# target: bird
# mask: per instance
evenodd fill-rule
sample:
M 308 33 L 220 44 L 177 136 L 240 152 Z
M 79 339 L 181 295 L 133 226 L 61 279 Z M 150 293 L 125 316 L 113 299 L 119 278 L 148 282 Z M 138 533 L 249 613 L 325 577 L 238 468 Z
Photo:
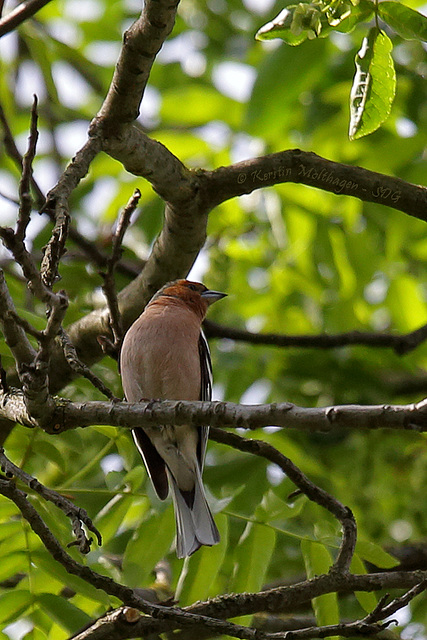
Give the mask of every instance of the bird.
M 141 314 L 125 334 L 120 355 L 120 369 L 123 389 L 127 402 L 137 402 L 162 399 L 173 400 L 212 400 L 212 368 L 209 347 L 201 327 L 209 306 L 227 295 L 207 288 L 204 284 L 183 279 L 166 283 L 151 299 Z M 212 546 L 219 542 L 220 536 L 207 502 L 202 477 L 209 427 L 189 425 L 177 426 L 165 425 L 158 427 L 137 427 L 132 430 L 133 437 L 158 497 L 162 500 L 166 499 L 171 488 L 176 520 L 176 553 L 179 559 L 189 556 L 203 545 Z

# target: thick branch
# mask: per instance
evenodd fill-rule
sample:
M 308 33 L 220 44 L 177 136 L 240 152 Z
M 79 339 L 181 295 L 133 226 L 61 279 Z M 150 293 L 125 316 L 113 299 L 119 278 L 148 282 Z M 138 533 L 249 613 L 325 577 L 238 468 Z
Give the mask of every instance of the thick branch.
M 214 427 L 223 427 L 242 428 L 251 430 L 269 426 L 276 426 L 288 429 L 328 432 L 339 429 L 355 429 L 359 430 L 388 429 L 422 432 L 427 431 L 427 399 L 416 404 L 402 405 L 343 405 L 321 408 L 303 408 L 290 403 L 276 403 L 261 405 L 242 405 L 226 402 L 152 401 L 146 403 L 106 402 L 99 401 L 83 402 L 73 402 L 59 398 L 51 398 L 56 407 L 49 421 L 45 421 L 39 416 L 37 424 L 47 432 L 54 433 L 95 424 L 129 428 L 159 425 L 193 425 L 208 424 Z M 26 426 L 35 426 L 35 421 L 27 412 L 21 390 L 11 388 L 8 392 L 0 392 L 0 417 L 16 421 Z
M 123 46 L 109 91 L 96 120 L 98 124 L 105 128 L 115 127 L 119 124 L 132 122 L 139 116 L 139 107 L 153 62 L 163 43 L 173 29 L 177 7 L 180 0 L 146 0 L 141 17 L 124 33 Z
M 353 196 L 365 201 L 385 205 L 427 222 L 427 188 L 411 184 L 400 179 L 361 168 L 334 162 L 321 157 L 314 153 L 292 149 L 248 160 L 226 167 L 221 167 L 213 171 L 203 173 L 204 180 L 203 193 L 211 208 L 228 199 L 250 193 L 256 189 L 288 182 L 298 183 L 316 187 L 336 194 Z
M 349 405 L 321 408 L 302 408 L 289 403 L 250 406 L 221 402 L 207 402 L 157 401 L 139 404 L 94 402 L 86 403 L 66 403 L 61 406 L 62 422 L 58 420 L 59 430 L 94 424 L 106 424 L 130 427 L 160 424 L 192 425 L 209 424 L 213 426 L 252 429 L 268 426 L 275 426 L 326 432 L 336 429 L 373 429 L 384 428 L 422 432 L 427 430 L 427 401 L 423 400 L 417 404 L 403 405 L 385 405 L 369 406 Z

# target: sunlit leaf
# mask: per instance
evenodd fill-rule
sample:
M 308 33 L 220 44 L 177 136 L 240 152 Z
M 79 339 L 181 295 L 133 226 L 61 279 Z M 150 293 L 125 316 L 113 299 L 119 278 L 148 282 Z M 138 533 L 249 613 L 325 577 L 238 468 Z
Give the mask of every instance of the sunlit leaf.
M 0 594 L 0 623 L 6 623 L 22 615 L 26 611 L 33 601 L 33 596 L 30 592 L 25 590 L 16 589 Z
M 373 27 L 365 38 L 355 60 L 356 70 L 350 96 L 350 119 L 349 136 L 351 140 L 357 139 L 374 132 L 389 116 L 394 98 L 396 86 L 396 78 L 393 60 L 391 56 L 392 44 L 387 35 Z
M 256 39 L 263 41 L 278 38 L 283 39 L 286 43 L 294 46 L 300 44 L 307 38 L 307 34 L 303 32 L 296 34 L 291 31 L 291 26 L 293 18 L 293 14 L 291 10 L 285 8 L 271 21 L 261 27 L 256 34 Z

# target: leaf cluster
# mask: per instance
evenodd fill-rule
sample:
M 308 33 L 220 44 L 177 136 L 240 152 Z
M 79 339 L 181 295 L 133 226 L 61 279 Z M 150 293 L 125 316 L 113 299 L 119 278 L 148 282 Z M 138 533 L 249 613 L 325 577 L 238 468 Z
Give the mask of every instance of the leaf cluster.
M 373 0 L 333 0 L 329 3 L 322 0 L 315 0 L 311 2 L 301 2 L 297 4 L 290 4 L 271 21 L 259 29 L 256 36 L 259 40 L 282 39 L 288 44 L 295 46 L 299 45 L 307 39 L 312 40 L 319 37 L 329 37 L 333 31 L 348 33 L 352 31 L 358 26 L 375 18 L 375 24 L 364 39 L 355 60 L 356 70 L 350 95 L 350 116 L 349 135 L 350 141 L 372 133 L 389 117 L 396 90 L 396 78 L 393 60 L 391 54 L 393 47 L 392 43 L 386 32 L 380 29 L 379 22 L 383 22 L 386 28 L 391 29 L 404 39 L 422 41 L 427 41 L 427 18 L 407 5 L 391 0 L 378 3 Z

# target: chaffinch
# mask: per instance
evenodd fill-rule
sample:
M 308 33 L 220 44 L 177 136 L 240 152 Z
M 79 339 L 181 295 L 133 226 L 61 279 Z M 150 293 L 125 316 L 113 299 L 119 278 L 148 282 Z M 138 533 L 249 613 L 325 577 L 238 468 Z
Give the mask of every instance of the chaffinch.
M 201 329 L 201 324 L 210 305 L 227 294 L 207 289 L 203 284 L 184 280 L 177 280 L 167 284 L 154 295 L 143 312 L 126 333 L 121 350 L 120 365 L 123 388 L 127 401 L 137 402 L 149 399 L 186 400 L 210 400 L 212 391 L 212 374 L 210 354 L 206 339 Z M 207 502 L 202 481 L 202 474 L 209 427 L 185 425 L 136 428 L 131 431 L 159 499 L 166 499 L 170 484 L 174 503 L 177 532 L 176 550 L 179 558 L 191 555 L 202 545 L 211 546 L 219 542 L 219 534 Z

